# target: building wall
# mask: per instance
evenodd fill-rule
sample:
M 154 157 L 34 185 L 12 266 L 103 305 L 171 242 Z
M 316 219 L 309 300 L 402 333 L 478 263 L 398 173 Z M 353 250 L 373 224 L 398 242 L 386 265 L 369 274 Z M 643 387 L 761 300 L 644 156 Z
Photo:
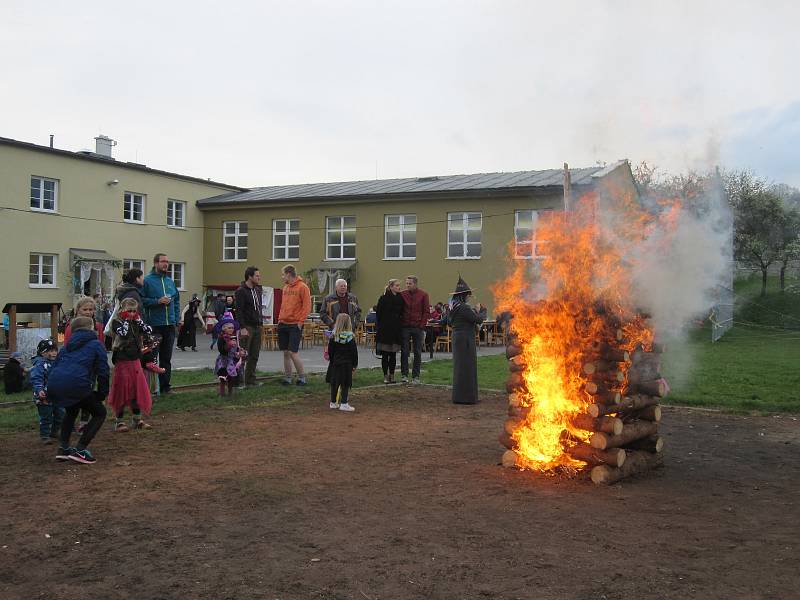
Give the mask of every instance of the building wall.
M 401 279 L 410 274 L 418 276 L 420 286 L 428 292 L 432 302 L 447 301 L 460 273 L 475 291 L 473 301 L 486 304 L 492 316 L 493 302 L 490 287 L 505 275 L 509 244 L 514 238 L 514 211 L 520 209 L 560 208 L 564 204 L 561 190 L 543 195 L 466 195 L 445 200 L 423 196 L 414 200 L 358 202 L 344 200 L 335 204 L 309 206 L 300 204 L 251 208 L 215 209 L 205 208 L 206 218 L 204 270 L 207 284 L 231 284 L 241 281 L 244 269 L 251 264 L 261 269 L 263 286 L 281 287 L 280 270 L 283 265 L 292 262 L 301 274 L 325 262 L 325 225 L 327 216 L 355 216 L 357 273 L 350 286 L 365 309 L 375 304 L 390 277 Z M 480 259 L 447 259 L 447 213 L 476 210 L 483 213 L 482 250 Z M 388 214 L 415 214 L 417 218 L 417 259 L 384 259 L 384 217 Z M 300 259 L 295 261 L 272 260 L 272 220 L 295 217 L 300 220 Z M 222 226 L 225 221 L 248 221 L 248 259 L 231 263 L 222 259 Z
M 143 259 L 147 271 L 152 265 L 152 257 L 157 252 L 165 252 L 172 262 L 185 262 L 185 293 L 201 292 L 203 244 L 203 215 L 195 206 L 195 200 L 231 191 L 223 186 L 201 183 L 124 167 L 111 161 L 102 163 L 54 153 L 0 144 L 0 206 L 17 210 L 0 209 L 0 282 L 0 307 L 9 302 L 62 302 L 66 311 L 72 307 L 73 295 L 69 248 L 104 250 L 116 258 Z M 29 286 L 29 255 L 32 251 L 58 255 L 56 288 L 34 288 Z M 32 175 L 58 180 L 58 205 L 56 214 L 37 212 L 30 209 L 30 187 Z M 123 223 L 123 198 L 126 190 L 146 195 L 144 225 Z M 167 199 L 186 201 L 186 229 L 178 229 L 166 227 Z M 119 283 L 122 274 L 118 268 L 115 279 Z M 115 179 L 120 181 L 115 185 L 107 185 Z

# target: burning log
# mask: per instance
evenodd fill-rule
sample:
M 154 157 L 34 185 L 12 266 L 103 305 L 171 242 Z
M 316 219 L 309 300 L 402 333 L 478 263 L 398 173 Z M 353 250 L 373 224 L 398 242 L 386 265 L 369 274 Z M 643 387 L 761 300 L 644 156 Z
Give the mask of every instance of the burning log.
M 625 419 L 638 419 L 657 423 L 661 421 L 662 414 L 661 407 L 657 405 L 652 405 L 633 412 L 625 414 Z
M 662 378 L 654 380 L 638 382 L 629 386 L 628 390 L 642 394 L 652 396 L 665 397 L 669 389 L 666 381 Z
M 580 443 L 566 449 L 567 454 L 576 459 L 581 460 L 590 464 L 607 464 L 616 467 L 621 467 L 624 463 L 626 459 L 626 450 L 619 448 L 614 448 L 607 450 L 601 450 L 594 448 L 587 444 Z
M 658 435 L 653 435 L 642 439 L 633 441 L 625 445 L 625 449 L 639 450 L 654 453 L 658 453 L 662 452 L 664 444 L 664 438 Z
M 617 370 L 611 371 L 598 371 L 587 375 L 587 377 L 590 381 L 607 383 L 613 386 L 623 383 L 625 380 L 625 375 L 623 371 Z
M 623 429 L 621 433 L 616 435 L 610 435 L 600 432 L 593 433 L 590 439 L 590 443 L 592 447 L 605 450 L 605 449 L 624 446 L 631 442 L 657 433 L 657 424 L 645 421 L 632 421 L 623 425 Z
M 509 449 L 502 454 L 501 463 L 504 468 L 510 468 L 518 466 L 522 466 L 521 463 L 521 457 L 513 450 Z
M 624 478 L 643 473 L 663 465 L 663 455 L 658 453 L 654 454 L 648 452 L 636 451 L 631 451 L 626 453 L 626 458 L 624 464 L 620 467 L 613 467 L 606 465 L 598 465 L 591 470 L 591 479 L 596 484 L 612 484 Z
M 613 417 L 602 417 L 594 418 L 587 414 L 581 414 L 574 417 L 571 422 L 575 427 L 588 431 L 597 432 L 602 432 L 614 435 L 618 435 L 622 433 L 624 425 L 621 419 Z
M 585 375 L 591 375 L 599 371 L 608 371 L 617 368 L 617 364 L 606 360 L 599 359 L 590 362 L 584 363 L 582 368 Z
M 504 424 L 504 431 L 510 435 L 512 435 L 520 426 L 524 421 L 524 419 L 514 418 L 507 418 Z
M 513 393 L 509 393 L 508 400 L 509 406 L 521 406 L 522 404 L 522 399 L 519 394 L 515 393 L 511 392 Z
M 526 366 L 525 364 L 519 362 L 515 362 L 513 360 L 509 362 L 509 371 L 513 373 L 523 372 L 525 370 Z
M 616 403 L 599 403 L 591 405 L 587 408 L 587 413 L 591 416 L 597 417 L 613 413 L 617 413 L 631 411 L 636 411 L 648 407 L 656 405 L 658 400 L 651 396 L 637 395 L 622 397 L 618 393 Z
M 646 362 L 634 363 L 628 371 L 628 384 L 636 384 L 647 381 L 661 379 L 660 370 L 660 365 L 658 362 L 648 361 Z
M 602 393 L 596 394 L 592 396 L 591 401 L 597 404 L 613 405 L 618 403 L 622 397 L 620 392 L 614 391 L 610 391 Z M 599 414 L 597 414 L 592 416 L 603 416 Z
M 509 404 L 508 409 L 508 415 L 515 418 L 522 419 L 526 418 L 531 410 L 532 406 L 526 406 L 518 405 L 516 406 Z
M 630 354 L 627 350 L 616 348 L 606 347 L 600 350 L 600 355 L 604 360 L 616 363 L 623 362 L 628 362 L 630 359 Z
M 599 381 L 589 381 L 585 384 L 584 388 L 587 393 L 593 396 L 605 396 L 612 392 L 611 391 L 607 382 Z
M 506 347 L 506 358 L 510 359 L 521 354 L 523 349 L 519 346 L 512 343 Z
M 517 446 L 517 442 L 504 430 L 499 436 L 499 440 L 500 444 L 508 449 L 515 449 Z
M 516 372 L 518 373 L 511 373 L 507 380 L 506 385 L 506 391 L 510 393 L 525 388 L 525 380 L 522 373 Z

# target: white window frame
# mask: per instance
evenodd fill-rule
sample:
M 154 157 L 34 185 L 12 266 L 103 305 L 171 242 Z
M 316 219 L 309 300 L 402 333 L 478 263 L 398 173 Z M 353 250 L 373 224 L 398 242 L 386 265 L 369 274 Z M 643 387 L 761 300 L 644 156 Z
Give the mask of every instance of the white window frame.
M 540 252 L 539 244 L 546 244 L 546 240 L 539 240 L 536 234 L 538 219 L 541 214 L 552 210 L 550 207 L 543 209 L 521 209 L 515 210 L 514 234 L 515 244 L 515 258 L 522 260 L 536 260 L 544 258 L 547 254 Z M 531 213 L 531 219 L 532 225 L 531 229 L 524 228 L 520 228 L 519 223 L 520 213 Z M 529 252 L 525 253 L 520 253 L 520 246 L 529 247 Z M 520 237 L 521 232 L 529 232 L 528 237 Z
M 58 258 L 58 254 L 32 252 L 29 255 L 29 277 L 28 286 L 31 288 L 57 288 L 57 278 Z M 44 261 L 45 257 L 52 258 L 52 283 L 43 283 Z M 33 264 L 34 257 L 38 257 L 38 266 L 37 283 L 30 282 L 30 268 Z
M 30 188 L 31 193 L 30 200 L 30 210 L 37 212 L 50 213 L 57 213 L 58 209 L 59 181 L 57 180 L 40 176 L 32 175 Z M 43 208 L 45 188 L 45 182 L 52 183 L 53 185 L 53 208 Z M 39 195 L 36 199 L 38 202 L 38 206 L 34 206 L 33 187 L 34 180 L 39 180 Z
M 173 279 L 176 285 L 177 290 L 181 291 L 185 291 L 186 263 L 178 262 L 170 262 L 168 269 L 168 276 Z M 181 274 L 179 278 L 176 278 L 175 275 L 176 267 L 180 267 L 179 268 Z
M 249 230 L 248 221 L 223 221 L 222 230 L 222 255 L 221 262 L 244 262 L 247 260 L 248 252 Z M 233 258 L 226 258 L 226 250 L 233 250 Z M 234 225 L 234 229 L 232 233 L 228 233 L 228 225 Z M 243 224 L 245 231 L 241 232 Z M 244 244 L 240 244 L 243 240 Z
M 146 216 L 146 195 L 134 192 L 126 191 L 125 190 L 123 198 L 123 219 L 125 223 L 140 224 L 144 224 Z M 126 209 L 126 205 L 129 201 L 129 195 L 130 197 L 130 214 L 132 218 L 135 214 L 134 203 L 137 198 L 141 200 L 141 220 L 125 217 Z
M 384 260 L 416 260 L 417 240 L 417 214 L 386 214 L 384 221 Z M 389 232 L 399 232 L 399 237 L 397 242 L 389 242 Z M 389 256 L 389 246 L 399 248 L 399 256 Z M 414 252 L 414 256 L 406 256 L 404 251 L 407 246 L 413 246 Z M 406 233 L 414 232 L 414 241 L 410 242 L 406 241 Z M 389 225 L 390 219 L 398 219 L 398 224 Z
M 187 202 L 173 199 L 167 199 L 167 226 L 171 228 L 180 229 L 186 229 L 186 224 Z M 180 224 L 176 224 L 176 207 L 180 207 L 181 220 Z
M 326 260 L 354 260 L 356 257 L 356 233 L 357 229 L 355 216 L 347 215 L 349 216 L 330 216 L 326 217 L 325 238 Z M 339 242 L 331 244 L 330 241 L 331 234 L 339 234 Z M 345 242 L 345 234 L 353 233 L 353 243 Z M 339 257 L 332 256 L 330 252 L 331 248 L 339 248 Z M 346 248 L 352 248 L 352 256 L 344 256 Z M 345 219 L 352 219 L 352 226 L 345 227 Z
M 282 219 L 273 219 L 272 254 L 272 261 L 300 260 L 300 220 L 293 218 L 284 218 Z M 276 239 L 278 236 L 282 236 L 286 239 L 284 244 L 279 244 Z M 283 249 L 285 258 L 278 257 L 276 253 L 278 249 Z M 290 243 L 290 237 L 297 235 L 297 244 Z M 289 256 L 290 250 L 297 249 L 297 256 Z M 283 223 L 284 230 L 279 231 L 278 227 L 278 223 Z
M 482 212 L 478 211 L 465 211 L 461 212 L 451 212 L 447 214 L 447 224 L 446 257 L 450 260 L 480 260 L 482 253 Z M 468 247 L 475 244 L 479 244 L 480 248 L 480 254 L 476 256 L 468 256 Z M 462 242 L 450 242 L 450 236 L 451 231 L 456 232 L 461 231 Z M 468 240 L 468 232 L 477 230 L 479 233 L 479 239 L 477 242 Z M 456 255 L 451 254 L 451 247 L 459 244 L 461 245 L 461 255 Z M 476 215 L 478 219 L 478 228 L 469 228 L 470 222 Z M 460 227 L 454 226 L 456 215 L 460 218 L 462 222 Z
M 137 268 L 145 273 L 145 259 L 138 259 L 124 258 L 122 262 L 122 271 L 123 275 L 132 269 Z

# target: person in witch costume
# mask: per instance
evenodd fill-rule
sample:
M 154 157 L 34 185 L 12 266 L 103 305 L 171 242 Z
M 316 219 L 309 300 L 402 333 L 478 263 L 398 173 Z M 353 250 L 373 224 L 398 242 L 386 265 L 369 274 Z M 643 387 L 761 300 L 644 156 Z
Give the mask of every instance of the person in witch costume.
M 452 402 L 458 404 L 474 404 L 478 402 L 477 353 L 476 348 L 476 328 L 483 320 L 473 308 L 466 302 L 472 291 L 460 275 L 451 302 L 450 321 L 452 329 L 453 377 Z

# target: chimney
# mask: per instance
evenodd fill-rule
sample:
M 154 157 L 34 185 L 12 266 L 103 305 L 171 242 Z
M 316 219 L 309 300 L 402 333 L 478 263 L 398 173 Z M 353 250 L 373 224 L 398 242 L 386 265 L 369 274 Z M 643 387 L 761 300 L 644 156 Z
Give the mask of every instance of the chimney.
M 50 134 L 50 140 L 49 147 L 52 148 L 54 147 L 54 134 Z
M 96 154 L 109 158 L 112 158 L 112 149 L 116 144 L 117 142 L 106 136 L 102 134 L 95 138 L 96 144 Z

